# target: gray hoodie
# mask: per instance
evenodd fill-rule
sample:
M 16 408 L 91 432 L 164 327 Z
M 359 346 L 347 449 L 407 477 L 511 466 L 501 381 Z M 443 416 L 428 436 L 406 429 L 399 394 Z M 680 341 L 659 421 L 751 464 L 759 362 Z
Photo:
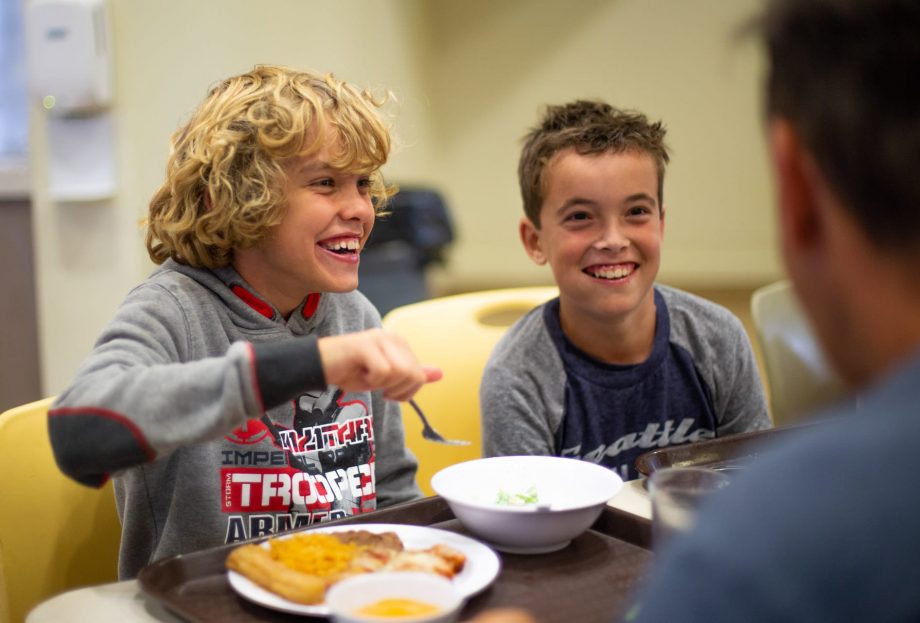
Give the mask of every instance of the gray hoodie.
M 129 294 L 101 336 L 70 387 L 59 396 L 49 413 L 49 433 L 58 464 L 65 473 L 84 484 L 100 486 L 112 476 L 122 525 L 119 577 L 131 578 L 152 561 L 213 546 L 248 539 L 419 497 L 421 493 L 415 482 L 416 461 L 405 446 L 399 406 L 375 392 L 344 393 L 324 381 L 316 338 L 380 327 L 380 316 L 360 292 L 312 294 L 285 320 L 275 308 L 258 296 L 232 268 L 196 269 L 169 260 Z

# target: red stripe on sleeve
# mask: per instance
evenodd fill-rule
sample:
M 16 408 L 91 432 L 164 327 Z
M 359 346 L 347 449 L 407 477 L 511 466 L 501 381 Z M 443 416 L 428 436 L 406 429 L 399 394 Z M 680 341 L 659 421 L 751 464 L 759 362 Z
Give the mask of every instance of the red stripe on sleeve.
M 261 413 L 265 413 L 266 411 L 263 398 L 256 371 L 256 366 L 254 349 L 251 343 L 246 344 L 249 357 L 251 378 L 259 408 Z

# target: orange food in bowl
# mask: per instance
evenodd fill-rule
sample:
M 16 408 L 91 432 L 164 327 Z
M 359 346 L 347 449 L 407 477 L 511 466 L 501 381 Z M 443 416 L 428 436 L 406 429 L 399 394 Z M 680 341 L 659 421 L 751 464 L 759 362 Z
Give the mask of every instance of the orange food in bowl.
M 363 606 L 357 609 L 354 613 L 360 616 L 384 618 L 409 618 L 426 617 L 435 614 L 440 610 L 437 606 L 425 602 L 404 598 L 386 598 Z

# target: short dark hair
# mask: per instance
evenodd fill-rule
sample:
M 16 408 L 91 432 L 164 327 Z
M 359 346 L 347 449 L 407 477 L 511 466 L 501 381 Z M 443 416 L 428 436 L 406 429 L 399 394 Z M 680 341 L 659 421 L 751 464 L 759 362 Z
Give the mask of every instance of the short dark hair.
M 769 63 L 766 91 L 768 114 L 790 120 L 836 193 L 873 243 L 880 248 L 916 252 L 920 239 L 920 79 L 920 3 L 916 0 L 771 0 L 761 22 Z
M 649 154 L 656 164 L 658 175 L 658 201 L 661 206 L 665 168 L 669 160 L 668 149 L 664 142 L 666 130 L 661 122 L 650 123 L 645 115 L 638 112 L 618 109 L 605 102 L 593 100 L 577 100 L 566 104 L 547 106 L 540 122 L 526 135 L 518 167 L 519 181 L 525 214 L 536 227 L 540 227 L 539 215 L 543 199 L 543 176 L 546 165 L 556 153 L 572 147 L 584 155 L 614 152 L 634 151 Z

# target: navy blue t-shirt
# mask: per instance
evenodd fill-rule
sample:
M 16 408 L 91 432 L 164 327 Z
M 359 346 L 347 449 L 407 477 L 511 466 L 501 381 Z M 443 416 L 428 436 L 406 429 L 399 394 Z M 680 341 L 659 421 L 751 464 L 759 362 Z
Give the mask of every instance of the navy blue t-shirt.
M 555 454 L 595 462 L 614 469 L 626 480 L 638 478 L 633 462 L 638 456 L 654 448 L 715 437 L 716 421 L 712 398 L 696 369 L 690 352 L 669 340 L 670 328 L 668 309 L 659 292 L 655 291 L 656 325 L 652 352 L 645 362 L 633 365 L 619 365 L 603 363 L 580 350 L 567 339 L 561 329 L 558 298 L 544 307 L 544 321 L 566 368 L 565 411 L 563 420 L 555 435 Z

